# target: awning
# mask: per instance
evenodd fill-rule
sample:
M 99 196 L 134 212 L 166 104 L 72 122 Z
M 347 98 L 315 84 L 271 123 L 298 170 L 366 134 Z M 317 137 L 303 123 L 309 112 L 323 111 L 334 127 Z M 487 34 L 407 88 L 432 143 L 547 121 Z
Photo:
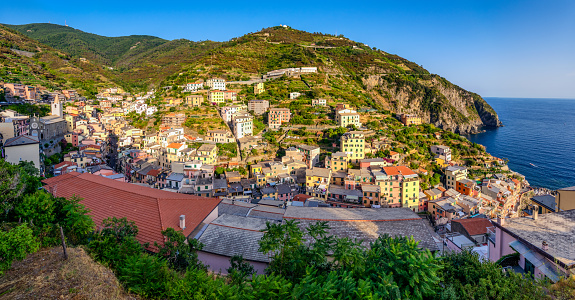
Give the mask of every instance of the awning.
M 532 263 L 534 267 L 538 269 L 546 276 L 553 281 L 556 282 L 558 281 L 560 276 L 555 269 L 555 266 L 544 257 L 538 253 L 530 249 L 518 240 L 509 243 L 509 246 L 516 251 L 521 255 L 527 260 Z

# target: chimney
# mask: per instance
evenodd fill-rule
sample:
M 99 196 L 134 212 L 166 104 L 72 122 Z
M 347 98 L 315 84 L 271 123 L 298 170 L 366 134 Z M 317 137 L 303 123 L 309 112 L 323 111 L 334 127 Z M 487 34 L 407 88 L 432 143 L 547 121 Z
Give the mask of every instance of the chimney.
M 502 218 L 500 215 L 497 219 L 497 223 L 502 226 L 506 225 L 505 224 L 505 218 Z
M 185 215 L 181 215 L 180 218 L 180 225 L 179 225 L 181 229 L 185 229 L 186 228 L 185 225 Z
M 548 251 L 549 247 L 548 243 L 545 241 L 543 241 L 542 244 L 542 250 L 547 251 Z
M 533 205 L 533 219 L 536 220 L 538 219 L 538 211 L 539 207 L 537 205 Z

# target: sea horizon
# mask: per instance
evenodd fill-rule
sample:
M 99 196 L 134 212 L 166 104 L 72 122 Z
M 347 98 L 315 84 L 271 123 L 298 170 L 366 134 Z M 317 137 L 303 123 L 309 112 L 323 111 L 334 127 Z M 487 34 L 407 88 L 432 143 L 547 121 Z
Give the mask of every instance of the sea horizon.
M 575 185 L 575 153 L 571 145 L 575 145 L 575 118 L 571 113 L 575 108 L 575 99 L 559 98 L 525 98 L 503 97 L 483 97 L 497 113 L 504 126 L 496 128 L 487 128 L 484 132 L 465 136 L 471 141 L 485 146 L 487 151 L 494 156 L 509 159 L 509 169 L 524 175 L 531 186 L 546 188 L 554 190 Z

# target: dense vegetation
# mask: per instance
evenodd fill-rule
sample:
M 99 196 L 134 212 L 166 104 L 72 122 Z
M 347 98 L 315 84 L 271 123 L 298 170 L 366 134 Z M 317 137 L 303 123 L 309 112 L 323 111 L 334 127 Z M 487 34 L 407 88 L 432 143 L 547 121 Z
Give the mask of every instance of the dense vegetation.
M 193 239 L 186 242 L 182 233 L 171 228 L 161 232 L 165 237 L 163 244 L 143 245 L 137 241 L 138 228 L 135 223 L 124 218 L 110 218 L 103 221 L 98 232 L 94 232 L 95 225 L 78 198 L 56 198 L 39 188 L 40 182 L 29 162 L 14 166 L 0 160 L 0 223 L 0 274 L 11 266 L 12 261 L 21 259 L 42 247 L 54 246 L 59 243 L 59 227 L 63 227 L 69 245 L 85 247 L 95 260 L 110 267 L 127 290 L 146 298 L 175 299 L 443 299 L 568 299 L 574 295 L 575 282 L 572 278 L 553 285 L 543 281 L 536 281 L 511 272 L 505 272 L 495 263 L 481 261 L 476 254 L 465 252 L 438 257 L 426 250 L 421 250 L 413 239 L 382 236 L 366 248 L 358 241 L 326 235 L 328 227 L 325 222 L 319 222 L 302 231 L 296 222 L 290 221 L 283 224 L 269 224 L 260 243 L 260 250 L 273 258 L 266 275 L 254 275 L 254 269 L 239 256 L 231 257 L 232 265 L 227 276 L 210 275 L 198 259 L 196 252 L 203 246 Z
M 499 122 L 494 111 L 480 96 L 461 89 L 440 76 L 431 74 L 421 66 L 402 58 L 351 40 L 342 36 L 318 33 L 310 33 L 290 28 L 276 27 L 268 28 L 220 43 L 208 41 L 193 42 L 185 40 L 167 41 L 150 36 L 105 37 L 83 32 L 73 28 L 50 24 L 30 24 L 10 26 L 23 34 L 36 39 L 58 49 L 72 62 L 82 57 L 89 60 L 80 64 L 84 68 L 93 62 L 101 66 L 97 72 L 129 91 L 142 91 L 152 87 L 176 86 L 217 76 L 232 81 L 246 80 L 256 78 L 271 70 L 289 67 L 314 66 L 319 67 L 320 73 L 303 76 L 299 82 L 281 79 L 268 82 L 270 88 L 258 97 L 278 101 L 285 101 L 287 93 L 298 90 L 310 98 L 324 97 L 333 102 L 347 102 L 358 108 L 383 108 L 395 111 L 416 113 L 435 124 L 456 131 L 475 131 L 483 125 L 497 126 Z M 314 123 L 329 124 L 329 119 L 314 118 L 305 110 L 293 122 L 306 125 Z M 98 85 L 96 81 L 87 79 L 74 82 L 84 90 L 93 93 L 93 87 Z M 252 86 L 236 86 L 247 100 L 254 97 Z

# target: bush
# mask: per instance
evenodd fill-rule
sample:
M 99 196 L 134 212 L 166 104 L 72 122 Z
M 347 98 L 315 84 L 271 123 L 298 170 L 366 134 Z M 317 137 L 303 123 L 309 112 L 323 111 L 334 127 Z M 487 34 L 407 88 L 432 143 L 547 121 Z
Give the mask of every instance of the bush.
M 5 270 L 11 267 L 12 262 L 15 260 L 21 260 L 25 258 L 27 254 L 35 252 L 39 249 L 40 244 L 35 237 L 32 230 L 25 224 L 16 227 L 8 231 L 0 231 L 0 275 L 2 275 Z

